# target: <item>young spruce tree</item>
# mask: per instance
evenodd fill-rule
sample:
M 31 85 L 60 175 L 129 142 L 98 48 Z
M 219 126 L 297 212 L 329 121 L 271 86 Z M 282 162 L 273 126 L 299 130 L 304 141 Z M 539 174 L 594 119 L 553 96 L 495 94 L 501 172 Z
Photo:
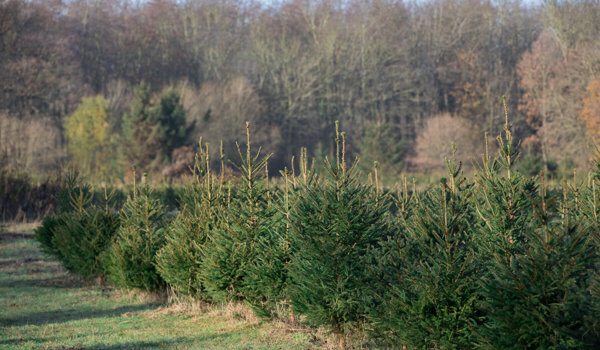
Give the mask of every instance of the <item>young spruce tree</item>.
M 61 214 L 61 224 L 56 228 L 51 242 L 58 252 L 61 261 L 67 270 L 76 273 L 85 278 L 91 279 L 105 274 L 105 267 L 102 260 L 103 256 L 116 232 L 119 225 L 118 217 L 109 204 L 110 197 L 106 191 L 104 197 L 105 205 L 101 207 L 93 203 L 93 193 L 81 189 L 71 200 L 71 205 L 75 210 Z
M 121 223 L 116 236 L 108 253 L 107 267 L 109 280 L 117 286 L 152 291 L 158 290 L 165 285 L 156 268 L 156 254 L 164 243 L 166 220 L 161 203 L 156 199 L 151 199 L 151 191 L 147 182 L 138 187 L 134 186 L 133 194 L 129 196 L 121 212 Z
M 596 339 L 600 339 L 600 149 L 597 153 L 595 161 L 595 168 L 591 174 L 587 188 L 583 191 L 581 202 L 579 204 L 580 213 L 583 218 L 584 230 L 589 233 L 590 244 L 593 248 L 595 261 L 594 267 L 589 273 L 590 296 L 592 300 L 590 307 L 591 311 L 586 320 L 587 327 L 590 332 Z
M 585 324 L 593 310 L 590 306 L 589 272 L 594 268 L 593 252 L 589 244 L 588 236 L 574 210 L 569 207 L 568 194 L 565 187 L 562 203 L 557 193 L 548 194 L 542 177 L 542 185 L 539 191 L 533 181 L 524 179 L 511 169 L 518 154 L 506 120 L 503 140 L 499 136 L 500 156 L 491 163 L 486 156 L 483 169 L 478 176 L 481 196 L 477 209 L 482 222 L 480 247 L 482 259 L 488 260 L 481 280 L 482 296 L 482 309 L 486 320 L 478 330 L 480 346 L 495 348 L 592 348 L 598 345 L 598 340 Z
M 390 203 L 387 197 L 378 195 L 374 186 L 360 184 L 356 161 L 348 170 L 345 160 L 345 145 L 344 134 L 340 134 L 336 122 L 336 138 L 337 148 L 335 164 L 326 160 L 327 175 L 322 182 L 314 182 L 301 188 L 302 193 L 291 212 L 291 229 L 293 248 L 289 269 L 289 292 L 294 312 L 305 315 L 307 323 L 317 326 L 325 326 L 338 336 L 340 347 L 344 347 L 347 334 L 365 323 L 367 310 L 372 306 L 366 304 L 370 292 L 368 269 L 366 265 L 366 257 L 370 249 L 380 241 L 391 235 L 391 229 L 388 215 Z
M 418 202 L 418 196 L 415 190 L 409 191 L 405 177 L 404 176 L 402 189 L 393 196 L 393 211 L 396 217 L 393 221 L 394 234 L 384 240 L 374 249 L 369 253 L 369 272 L 372 279 L 371 283 L 372 295 L 374 308 L 369 311 L 369 331 L 371 336 L 384 344 L 400 344 L 404 341 L 402 337 L 405 327 L 404 320 L 401 316 L 404 312 L 404 305 L 400 296 L 404 294 L 404 290 L 406 287 L 404 271 L 408 270 L 407 248 L 408 234 L 406 228 Z
M 197 299 L 203 300 L 208 298 L 200 277 L 203 272 L 202 263 L 208 235 L 211 231 L 216 230 L 220 222 L 218 213 L 227 210 L 227 193 L 223 184 L 223 177 L 221 175 L 218 185 L 211 172 L 208 145 L 206 151 L 202 150 L 196 160 L 193 185 L 186 188 L 180 199 L 181 209 L 173 222 L 169 227 L 166 234 L 166 244 L 159 252 L 157 256 L 157 268 L 163 279 L 179 293 L 192 296 Z M 220 173 L 223 175 L 223 165 Z M 223 156 L 221 149 L 221 161 Z
M 391 266 L 397 278 L 391 286 L 387 296 L 389 305 L 397 312 L 384 322 L 392 326 L 391 339 L 394 343 L 406 345 L 410 348 L 468 348 L 474 339 L 470 326 L 477 317 L 476 303 L 478 270 L 473 243 L 474 216 L 471 206 L 472 186 L 462 175 L 460 166 L 454 158 L 447 160 L 448 178 L 443 178 L 438 186 L 420 197 L 407 220 L 402 225 L 397 240 L 405 245 L 391 246 L 399 260 Z
M 61 182 L 61 187 L 56 196 L 58 207 L 57 215 L 45 217 L 41 226 L 35 230 L 35 239 L 40 243 L 42 251 L 61 260 L 63 256 L 54 242 L 54 237 L 58 229 L 62 227 L 65 223 L 65 217 L 78 209 L 74 204 L 73 197 L 82 196 L 86 198 L 91 195 L 91 187 L 83 182 L 78 171 L 74 169 L 67 169 Z M 90 203 L 85 203 L 86 207 Z
M 249 291 L 248 300 L 257 314 L 264 317 L 272 317 L 287 318 L 294 322 L 294 317 L 290 309 L 290 302 L 287 288 L 289 284 L 289 265 L 292 254 L 292 241 L 290 225 L 290 214 L 296 203 L 303 194 L 302 190 L 293 184 L 299 183 L 309 187 L 314 180 L 313 169 L 309 169 L 306 149 L 303 147 L 300 158 L 300 175 L 297 179 L 294 173 L 289 174 L 287 167 L 282 173 L 285 182 L 282 190 L 270 189 L 273 196 L 273 205 L 277 211 L 274 215 L 272 227 L 261 236 L 256 243 L 257 247 L 257 253 L 253 264 L 248 267 L 247 284 Z M 292 157 L 292 168 L 294 166 Z
M 239 168 L 242 174 L 242 182 L 238 189 L 238 193 L 232 198 L 226 210 L 218 213 L 218 220 L 222 222 L 210 232 L 202 261 L 202 271 L 201 280 L 209 296 L 215 301 L 222 302 L 233 300 L 247 300 L 252 297 L 252 289 L 248 285 L 248 276 L 251 266 L 257 257 L 258 249 L 258 241 L 272 229 L 273 221 L 276 211 L 269 198 L 266 187 L 263 183 L 263 177 L 268 157 L 261 157 L 259 149 L 255 156 L 251 154 L 249 125 L 247 121 L 246 125 L 247 135 L 247 146 L 245 158 L 238 145 L 238 150 L 242 163 Z

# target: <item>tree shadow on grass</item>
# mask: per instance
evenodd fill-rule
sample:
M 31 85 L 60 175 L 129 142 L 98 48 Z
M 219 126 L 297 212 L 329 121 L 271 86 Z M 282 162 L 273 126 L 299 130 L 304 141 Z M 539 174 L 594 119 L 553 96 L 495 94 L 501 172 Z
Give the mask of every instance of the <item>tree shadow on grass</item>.
M 49 311 L 34 313 L 11 318 L 0 318 L 0 327 L 5 327 L 30 325 L 58 324 L 78 320 L 108 317 L 118 317 L 125 313 L 132 313 L 150 310 L 156 308 L 159 304 L 142 304 L 144 305 L 125 306 L 109 309 L 73 309 Z
M 158 349 L 173 345 L 182 345 L 194 342 L 199 342 L 208 341 L 220 338 L 224 338 L 228 336 L 226 332 L 225 334 L 218 334 L 196 337 L 183 337 L 172 339 L 168 339 L 152 341 L 127 341 L 120 344 L 110 345 L 100 345 L 102 344 L 81 347 L 82 350 L 106 350 L 129 349 Z
M 221 338 L 226 338 L 231 335 L 228 333 L 194 337 L 181 337 L 173 339 L 164 339 L 152 341 L 124 341 L 118 344 L 106 344 L 84 345 L 72 346 L 60 345 L 60 341 L 57 341 L 56 338 L 30 338 L 12 339 L 0 340 L 0 345 L 18 345 L 31 342 L 39 345 L 50 342 L 55 342 L 57 345 L 52 345 L 52 349 L 59 349 L 98 350 L 134 349 L 141 349 L 162 348 L 173 345 L 182 345 L 192 343 L 198 343 L 215 340 Z
M 69 289 L 85 287 L 86 283 L 78 277 L 67 274 L 48 278 L 39 278 L 23 279 L 0 281 L 0 288 L 48 288 Z

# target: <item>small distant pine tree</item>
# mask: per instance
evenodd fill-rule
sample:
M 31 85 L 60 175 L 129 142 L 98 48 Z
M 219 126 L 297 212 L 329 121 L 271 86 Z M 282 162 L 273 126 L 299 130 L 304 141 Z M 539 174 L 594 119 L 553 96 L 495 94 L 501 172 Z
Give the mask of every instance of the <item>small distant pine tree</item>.
M 404 165 L 402 161 L 406 153 L 406 146 L 404 140 L 399 140 L 397 135 L 394 134 L 394 129 L 390 127 L 390 123 L 388 123 L 383 120 L 370 123 L 366 128 L 360 144 L 360 149 L 361 167 L 363 172 L 370 172 L 369 168 L 374 162 L 378 162 L 379 172 L 388 177 L 396 176 L 400 172 Z
M 253 156 L 251 152 L 249 126 L 246 122 L 247 140 L 246 156 L 244 157 L 238 145 L 238 150 L 242 163 L 239 168 L 242 175 L 242 182 L 225 211 L 219 213 L 221 224 L 216 227 L 210 233 L 202 262 L 203 270 L 201 278 L 208 295 L 214 300 L 221 302 L 233 300 L 244 300 L 252 297 L 248 282 L 249 267 L 254 263 L 258 252 L 257 242 L 273 228 L 273 219 L 276 213 L 268 194 L 268 190 L 262 180 L 268 157 L 261 157 L 260 150 Z
M 347 335 L 365 323 L 367 310 L 372 306 L 366 304 L 370 292 L 369 277 L 367 273 L 366 258 L 370 249 L 380 241 L 391 235 L 388 212 L 390 201 L 384 196 L 379 196 L 373 186 L 360 184 L 356 161 L 351 167 L 347 168 L 344 157 L 345 153 L 344 135 L 339 133 L 336 122 L 336 134 L 337 150 L 335 163 L 325 162 L 328 173 L 322 182 L 316 182 L 302 188 L 302 193 L 291 212 L 292 256 L 289 265 L 289 294 L 294 312 L 304 315 L 309 324 L 317 326 L 325 326 L 338 336 L 340 347 L 344 348 Z M 340 141 L 342 149 L 340 154 Z
M 60 189 L 56 195 L 58 210 L 56 216 L 49 216 L 45 218 L 40 226 L 35 231 L 35 239 L 40 243 L 42 251 L 50 255 L 54 256 L 60 260 L 62 256 L 60 252 L 54 243 L 54 237 L 57 230 L 65 224 L 65 217 L 78 209 L 73 204 L 73 199 L 79 196 L 86 198 L 91 195 L 91 189 L 89 185 L 83 183 L 78 171 L 69 168 L 65 173 L 62 181 L 60 185 Z
M 82 191 L 72 199 L 72 206 L 76 209 L 61 216 L 62 223 L 55 229 L 51 244 L 56 248 L 61 261 L 66 269 L 89 279 L 105 274 L 102 258 L 119 225 L 118 217 L 108 204 L 109 199 L 106 193 L 105 198 L 106 204 L 104 208 L 99 208 L 92 203 L 93 194 Z
M 165 285 L 156 268 L 156 254 L 164 244 L 165 236 L 165 227 L 167 223 L 161 203 L 156 199 L 152 199 L 150 189 L 146 183 L 138 188 L 134 187 L 133 195 L 129 196 L 121 212 L 121 223 L 111 247 L 107 253 L 106 261 L 109 280 L 119 287 L 140 289 L 150 291 L 158 290 Z

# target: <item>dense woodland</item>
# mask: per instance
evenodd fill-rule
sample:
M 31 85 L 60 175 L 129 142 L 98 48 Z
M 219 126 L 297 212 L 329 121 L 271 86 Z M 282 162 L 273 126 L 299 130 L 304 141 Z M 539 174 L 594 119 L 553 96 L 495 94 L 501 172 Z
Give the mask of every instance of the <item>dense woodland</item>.
M 523 172 L 561 175 L 588 168 L 594 144 L 600 140 L 600 2 L 596 0 L 527 2 L 523 1 L 445 0 L 409 2 L 390 0 L 285 0 L 269 6 L 257 1 L 209 0 L 112 1 L 108 0 L 39 1 L 1 0 L 0 5 L 0 158 L 2 168 L 41 175 L 71 162 L 85 173 L 104 179 L 122 180 L 134 162 L 142 170 L 167 176 L 177 172 L 176 164 L 188 164 L 200 141 L 210 144 L 211 160 L 219 162 L 220 141 L 226 157 L 236 159 L 235 141 L 244 139 L 244 122 L 250 120 L 256 140 L 271 157 L 270 169 L 283 169 L 303 145 L 308 147 L 309 156 L 321 159 L 334 153 L 334 120 L 348 133 L 348 157 L 360 156 L 362 167 L 370 167 L 377 159 L 381 173 L 428 172 L 442 167 L 454 141 L 458 157 L 467 167 L 482 155 L 484 133 L 496 137 L 503 127 L 502 96 L 506 96 L 515 137 L 521 141 Z

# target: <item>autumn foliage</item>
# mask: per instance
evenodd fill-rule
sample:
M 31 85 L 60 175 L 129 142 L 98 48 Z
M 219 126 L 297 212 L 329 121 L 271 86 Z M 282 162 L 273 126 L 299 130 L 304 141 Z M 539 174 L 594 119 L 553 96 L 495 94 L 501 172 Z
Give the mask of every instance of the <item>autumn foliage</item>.
M 586 126 L 586 132 L 596 145 L 600 144 L 600 79 L 597 79 L 590 82 L 587 88 L 587 93 L 583 98 L 583 107 L 579 116 Z

